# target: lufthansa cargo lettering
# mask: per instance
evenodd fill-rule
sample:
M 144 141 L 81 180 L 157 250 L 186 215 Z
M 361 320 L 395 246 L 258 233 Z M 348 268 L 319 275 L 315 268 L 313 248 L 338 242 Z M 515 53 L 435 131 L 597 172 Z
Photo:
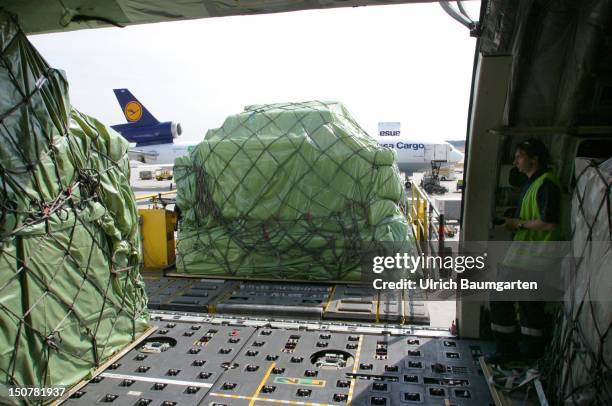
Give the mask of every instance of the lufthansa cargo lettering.
M 411 149 L 417 151 L 415 150 L 423 149 L 425 148 L 424 144 L 410 143 L 397 142 L 396 144 L 391 143 L 389 144 L 385 143 L 381 144 L 383 146 L 388 148 L 397 149 Z

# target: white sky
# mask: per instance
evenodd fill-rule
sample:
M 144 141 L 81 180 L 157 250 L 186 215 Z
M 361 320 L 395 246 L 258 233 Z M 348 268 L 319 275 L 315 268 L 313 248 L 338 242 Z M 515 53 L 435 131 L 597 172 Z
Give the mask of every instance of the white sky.
M 187 21 L 29 36 L 32 42 L 52 66 L 66 71 L 70 85 L 70 96 L 72 105 L 110 125 L 126 122 L 111 89 L 127 87 L 159 121 L 179 121 L 183 128 L 183 141 L 200 141 L 208 129 L 219 127 L 227 116 L 237 113 L 250 104 L 314 100 L 334 100 L 342 102 L 365 130 L 375 136 L 379 121 L 401 121 L 401 134 L 420 139 L 444 140 L 465 138 L 475 39 L 471 38 L 467 29 L 447 15 L 437 3 L 333 9 L 253 16 L 213 18 Z M 475 19 L 478 15 L 479 2 L 469 2 L 466 8 Z

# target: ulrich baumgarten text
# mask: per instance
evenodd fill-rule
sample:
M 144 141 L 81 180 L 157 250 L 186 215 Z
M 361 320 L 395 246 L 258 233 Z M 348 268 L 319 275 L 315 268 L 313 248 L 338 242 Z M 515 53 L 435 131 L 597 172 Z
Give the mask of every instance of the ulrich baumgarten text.
M 385 281 L 382 279 L 374 279 L 372 283 L 374 288 L 380 290 L 409 290 L 413 289 L 434 290 L 494 290 L 499 292 L 509 290 L 538 290 L 538 283 L 533 281 L 473 281 L 462 278 L 457 280 L 449 279 L 427 279 L 411 280 L 403 278 L 395 281 Z

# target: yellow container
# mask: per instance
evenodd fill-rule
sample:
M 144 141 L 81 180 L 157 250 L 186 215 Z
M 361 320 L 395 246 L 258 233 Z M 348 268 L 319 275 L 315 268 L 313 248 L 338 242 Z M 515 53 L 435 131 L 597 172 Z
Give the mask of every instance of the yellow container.
M 152 209 L 139 209 L 138 211 L 141 218 L 141 228 L 142 244 L 144 263 L 144 268 L 163 268 L 175 262 L 175 244 L 174 233 L 176 222 L 176 213 L 160 208 L 154 208 Z

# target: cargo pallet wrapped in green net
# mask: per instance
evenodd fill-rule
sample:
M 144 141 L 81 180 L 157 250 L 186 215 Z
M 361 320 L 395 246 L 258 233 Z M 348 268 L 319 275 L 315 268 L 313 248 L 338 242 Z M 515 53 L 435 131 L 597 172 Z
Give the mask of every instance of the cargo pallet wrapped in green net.
M 69 387 L 88 377 L 100 366 L 146 331 L 149 325 L 144 286 L 139 272 L 140 246 L 136 206 L 129 182 L 128 144 L 117 134 L 96 120 L 72 109 L 68 99 L 68 85 L 62 73 L 49 67 L 28 41 L 11 16 L 0 11 L 0 84 L 2 88 L 0 102 L 0 285 L 0 404 L 41 403 L 33 399 L 26 400 L 10 392 L 11 387 Z
M 309 102 L 249 106 L 242 113 L 228 117 L 221 128 L 210 130 L 203 141 L 186 157 L 178 158 L 175 163 L 175 176 L 177 187 L 177 203 L 181 213 L 177 246 L 177 271 L 181 273 L 214 276 L 266 279 L 339 281 L 344 280 L 359 280 L 366 268 L 362 267 L 363 253 L 393 243 L 409 242 L 409 229 L 403 209 L 405 194 L 393 151 L 380 146 L 355 121 L 340 103 Z

